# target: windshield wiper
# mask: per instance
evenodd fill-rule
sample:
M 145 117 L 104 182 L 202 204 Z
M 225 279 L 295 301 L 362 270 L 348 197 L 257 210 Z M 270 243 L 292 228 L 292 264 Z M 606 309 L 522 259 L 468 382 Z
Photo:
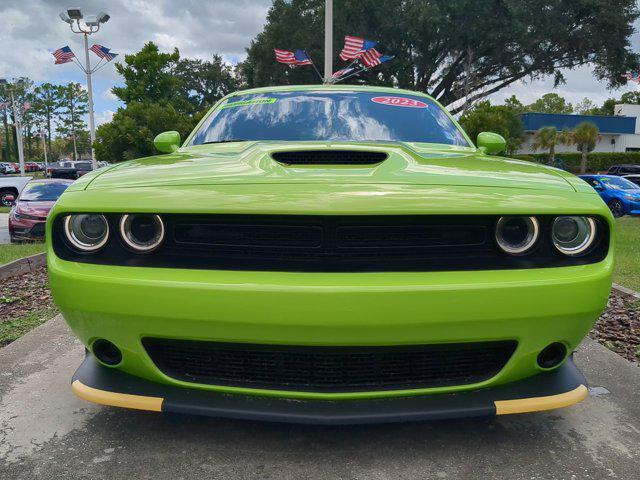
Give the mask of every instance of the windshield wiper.
M 226 143 L 241 142 L 245 142 L 250 140 L 242 139 L 225 139 L 227 140 L 209 141 L 201 143 L 203 144 L 211 144 Z

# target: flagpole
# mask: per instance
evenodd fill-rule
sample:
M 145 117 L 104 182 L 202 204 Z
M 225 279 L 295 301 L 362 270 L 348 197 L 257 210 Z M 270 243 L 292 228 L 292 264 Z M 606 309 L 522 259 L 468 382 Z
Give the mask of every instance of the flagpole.
M 325 43 L 324 50 L 325 48 L 324 57 L 324 83 L 330 83 L 333 70 L 333 0 L 325 0 Z
M 365 67 L 350 74 L 340 78 L 334 81 L 334 83 L 345 80 L 351 77 L 359 74 L 363 72 L 368 70 L 369 69 Z
M 86 66 L 87 86 L 88 90 L 89 116 L 91 151 L 92 169 L 97 170 L 97 162 L 96 162 L 94 146 L 95 140 L 95 132 L 94 109 L 92 89 L 90 58 L 89 53 L 88 38 L 88 34 L 84 32 L 84 42 Z
M 313 68 L 322 82 L 323 78 L 319 71 L 315 65 L 315 64 L 311 58 L 305 50 L 303 50 L 304 53 L 311 63 L 311 64 Z

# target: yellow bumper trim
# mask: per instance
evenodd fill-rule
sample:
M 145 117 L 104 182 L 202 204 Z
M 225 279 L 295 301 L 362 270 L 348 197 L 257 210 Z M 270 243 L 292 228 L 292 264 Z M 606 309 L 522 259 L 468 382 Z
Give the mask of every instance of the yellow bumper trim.
M 523 399 L 495 401 L 496 414 L 501 415 L 532 412 L 550 410 L 570 406 L 583 401 L 588 395 L 588 390 L 585 385 L 581 385 L 573 390 L 565 393 L 542 397 L 535 397 Z
M 80 380 L 75 380 L 72 384 L 72 390 L 74 394 L 80 398 L 94 403 L 119 407 L 160 412 L 162 408 L 163 398 L 126 394 L 106 391 L 93 388 L 85 385 Z

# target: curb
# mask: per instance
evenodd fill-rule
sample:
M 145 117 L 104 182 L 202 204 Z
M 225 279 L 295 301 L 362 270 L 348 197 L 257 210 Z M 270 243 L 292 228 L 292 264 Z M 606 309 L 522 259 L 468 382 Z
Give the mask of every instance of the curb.
M 625 297 L 630 298 L 637 300 L 640 300 L 640 293 L 630 289 L 614 283 L 612 287 L 612 290 L 614 290 L 619 294 Z
M 0 265 L 0 280 L 2 280 L 15 276 L 35 271 L 35 269 L 46 264 L 46 253 L 41 253 L 15 260 L 4 265 Z

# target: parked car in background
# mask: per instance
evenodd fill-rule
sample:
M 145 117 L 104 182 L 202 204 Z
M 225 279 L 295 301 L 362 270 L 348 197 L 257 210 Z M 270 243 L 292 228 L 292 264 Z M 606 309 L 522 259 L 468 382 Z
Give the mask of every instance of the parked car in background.
M 54 180 L 48 179 L 31 180 L 24 188 L 18 197 L 10 213 L 8 223 L 11 242 L 22 241 L 35 241 L 44 239 L 47 215 L 60 196 L 73 181 L 58 179 Z
M 632 174 L 640 174 L 640 165 L 630 164 L 623 164 L 621 165 L 615 165 L 610 167 L 607 172 L 607 175 L 611 175 L 622 176 Z
M 31 179 L 31 177 L 9 176 L 0 177 L 0 206 L 4 206 L 4 207 L 13 205 L 16 199 L 25 186 Z
M 1 162 L 3 163 L 0 163 L 0 168 L 2 169 L 2 173 L 7 174 L 12 174 L 17 173 L 12 163 L 5 162 Z
M 622 178 L 624 178 L 630 181 L 639 186 L 640 186 L 640 174 L 637 174 L 633 175 L 626 175 Z
M 640 215 L 640 187 L 628 179 L 612 175 L 583 175 L 579 177 L 588 183 L 599 193 L 601 197 L 608 206 L 615 217 L 621 217 L 625 215 Z
M 51 165 L 48 170 L 49 177 L 54 178 L 70 179 L 74 180 L 84 175 L 92 170 L 92 161 L 70 161 L 68 162 L 60 162 L 56 165 Z

